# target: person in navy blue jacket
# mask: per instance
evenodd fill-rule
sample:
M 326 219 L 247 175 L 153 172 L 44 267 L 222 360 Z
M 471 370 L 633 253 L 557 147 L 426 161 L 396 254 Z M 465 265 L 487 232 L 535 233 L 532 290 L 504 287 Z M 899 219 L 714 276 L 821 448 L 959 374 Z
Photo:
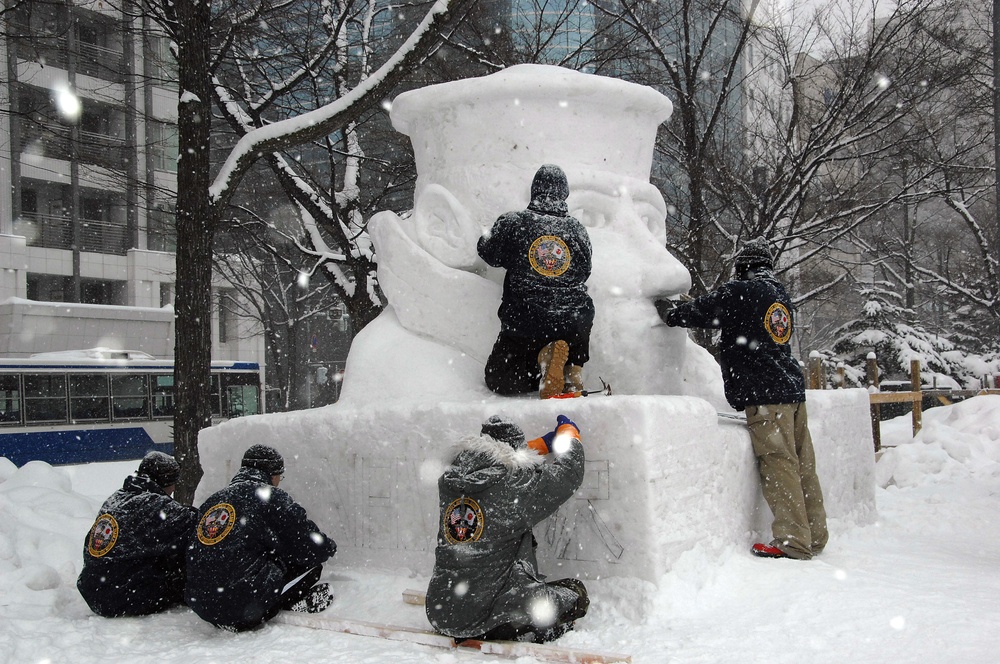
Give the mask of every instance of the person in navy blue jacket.
M 595 308 L 586 286 L 592 267 L 592 251 L 589 235 L 582 223 L 568 213 L 567 201 L 569 190 L 567 177 L 560 167 L 546 163 L 538 169 L 531 185 L 531 200 L 526 210 L 504 213 L 478 241 L 477 252 L 488 265 L 506 269 L 501 305 L 498 311 L 501 329 L 485 368 L 485 383 L 491 391 L 505 395 L 525 394 L 538 390 L 541 398 L 583 391 L 582 367 L 589 359 L 589 343 Z
M 283 609 L 319 613 L 332 603 L 328 583 L 318 583 L 324 562 L 336 553 L 336 544 L 309 519 L 304 508 L 278 487 L 285 470 L 282 456 L 272 447 L 254 444 L 245 453 L 239 471 L 228 486 L 208 498 L 199 509 L 199 516 L 187 558 L 186 604 L 203 620 L 230 631 L 242 631 L 259 627 Z
M 175 458 L 155 450 L 144 457 L 135 473 L 127 477 L 122 487 L 105 501 L 84 543 L 83 568 L 77 580 L 78 590 L 94 613 L 106 617 L 135 616 L 156 613 L 182 602 L 184 583 L 184 557 L 189 536 L 197 518 L 195 509 L 178 502 L 171 497 L 181 471 Z
M 762 557 L 784 557 L 807 559 L 821 552 L 829 539 L 821 488 L 816 472 L 814 451 L 808 427 L 804 380 L 799 364 L 792 355 L 789 344 L 794 328 L 794 314 L 791 299 L 774 274 L 773 256 L 766 239 L 758 238 L 744 244 L 735 259 L 736 279 L 726 283 L 713 292 L 674 307 L 669 301 L 657 301 L 657 307 L 664 322 L 671 326 L 721 329 L 721 365 L 727 402 L 736 410 L 745 410 L 754 451 L 758 461 L 763 493 L 774 515 L 771 542 L 753 544 L 752 553 Z

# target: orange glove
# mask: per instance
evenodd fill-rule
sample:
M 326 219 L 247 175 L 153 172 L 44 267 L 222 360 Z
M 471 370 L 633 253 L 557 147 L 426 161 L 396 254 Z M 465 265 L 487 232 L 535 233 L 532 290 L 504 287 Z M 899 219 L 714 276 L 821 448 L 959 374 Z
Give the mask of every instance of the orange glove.
M 580 434 L 579 429 L 575 423 L 567 417 L 563 415 L 559 415 L 557 419 L 557 428 L 538 438 L 532 440 L 527 443 L 527 446 L 543 456 L 551 452 L 551 445 L 556 436 L 561 435 L 568 435 L 580 441 Z

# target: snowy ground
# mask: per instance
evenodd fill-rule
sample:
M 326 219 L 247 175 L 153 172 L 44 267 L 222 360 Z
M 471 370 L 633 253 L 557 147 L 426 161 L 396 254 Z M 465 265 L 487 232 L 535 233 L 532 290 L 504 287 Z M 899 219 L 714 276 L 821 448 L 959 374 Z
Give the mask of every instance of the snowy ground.
M 591 612 L 560 644 L 631 654 L 634 662 L 701 662 L 920 663 L 942 659 L 965 663 L 995 662 L 1000 644 L 1000 525 L 1000 396 L 987 396 L 925 412 L 925 429 L 915 440 L 909 436 L 909 416 L 883 425 L 883 445 L 891 446 L 878 461 L 878 522 L 859 528 L 831 522 L 831 543 L 821 556 L 809 562 L 757 559 L 735 546 L 719 563 L 689 552 L 657 586 L 611 579 L 590 582 Z M 230 662 L 315 661 L 455 664 L 496 660 L 490 657 L 273 624 L 255 632 L 236 635 L 215 630 L 182 607 L 153 617 L 108 620 L 93 616 L 75 590 L 84 537 L 103 499 L 119 486 L 135 462 L 56 468 L 35 462 L 19 470 L 0 459 L 0 662 Z M 402 603 L 402 590 L 423 587 L 427 579 L 366 574 L 340 568 L 334 562 L 325 572 L 338 597 L 329 612 L 338 616 L 425 627 L 422 609 Z

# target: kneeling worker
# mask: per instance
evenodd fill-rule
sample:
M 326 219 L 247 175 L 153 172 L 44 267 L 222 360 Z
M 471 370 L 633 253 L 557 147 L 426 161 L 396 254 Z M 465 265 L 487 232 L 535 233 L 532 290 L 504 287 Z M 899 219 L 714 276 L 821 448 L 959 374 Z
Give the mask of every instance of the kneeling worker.
M 85 541 L 83 568 L 77 582 L 79 591 L 95 614 L 107 617 L 149 615 L 182 602 L 184 583 L 184 557 L 189 536 L 198 516 L 195 509 L 173 500 L 172 494 L 180 474 L 179 463 L 170 455 L 153 451 L 143 458 L 136 473 L 127 477 L 122 487 L 106 500 Z
M 282 456 L 270 446 L 253 445 L 246 451 L 239 471 L 228 486 L 207 499 L 199 509 L 199 517 L 187 559 L 186 603 L 199 617 L 221 628 L 237 632 L 256 628 L 272 618 L 282 609 L 314 613 L 324 610 L 332 601 L 327 583 L 318 583 L 324 562 L 334 555 L 337 546 L 307 517 L 305 509 L 278 487 L 285 471 Z
M 551 515 L 580 488 L 584 473 L 584 453 L 577 426 L 561 414 L 555 430 L 527 444 L 519 426 L 494 415 L 482 426 L 481 435 L 466 441 L 438 482 L 440 516 L 435 565 L 426 596 L 426 613 L 434 629 L 459 641 L 468 639 L 549 642 L 573 628 L 574 621 L 586 615 L 589 602 L 585 586 L 578 579 L 562 579 L 546 584 L 538 571 L 532 527 Z

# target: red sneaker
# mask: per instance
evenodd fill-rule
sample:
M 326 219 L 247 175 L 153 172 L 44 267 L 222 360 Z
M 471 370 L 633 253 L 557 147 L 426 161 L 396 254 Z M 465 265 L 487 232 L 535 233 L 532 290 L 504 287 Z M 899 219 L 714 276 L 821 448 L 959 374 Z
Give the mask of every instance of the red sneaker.
M 787 558 L 790 557 L 780 549 L 771 545 L 762 543 L 755 543 L 751 549 L 752 554 L 758 557 L 769 558 Z

